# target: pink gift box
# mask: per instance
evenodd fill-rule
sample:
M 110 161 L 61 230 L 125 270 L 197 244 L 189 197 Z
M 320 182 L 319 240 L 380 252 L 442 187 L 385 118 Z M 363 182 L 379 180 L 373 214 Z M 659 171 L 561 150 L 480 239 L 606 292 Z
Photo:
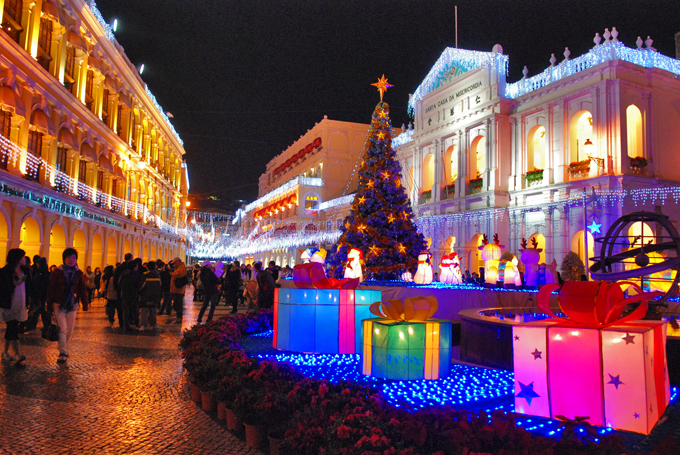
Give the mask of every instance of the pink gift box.
M 595 425 L 649 434 L 669 403 L 670 391 L 666 360 L 666 322 L 654 321 L 640 321 L 600 328 L 584 328 L 574 324 L 547 320 L 521 324 L 513 327 L 513 344 L 515 391 L 515 410 L 520 413 L 551 418 L 566 418 L 587 417 L 588 422 Z

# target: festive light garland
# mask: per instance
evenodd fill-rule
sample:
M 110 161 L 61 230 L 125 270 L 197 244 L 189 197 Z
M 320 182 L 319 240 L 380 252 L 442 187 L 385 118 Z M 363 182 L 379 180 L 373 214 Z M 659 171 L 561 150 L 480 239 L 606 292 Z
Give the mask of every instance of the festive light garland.
M 490 68 L 491 71 L 497 71 L 503 75 L 507 74 L 508 62 L 508 56 L 499 53 L 474 51 L 454 48 L 446 48 L 423 81 L 413 94 L 408 103 L 408 112 L 413 117 L 416 101 L 422 100 L 426 95 L 449 82 L 452 78 L 476 68 Z
M 354 197 L 354 193 L 349 195 L 343 196 L 321 203 L 319 207 L 319 211 L 323 211 L 334 208 L 352 204 Z
M 27 176 L 33 179 L 38 179 L 40 171 L 44 171 L 44 177 L 46 182 L 53 182 L 52 187 L 63 192 L 76 196 L 83 201 L 125 216 L 135 215 L 146 223 L 153 223 L 162 231 L 175 235 L 182 236 L 186 234 L 186 230 L 179 225 L 175 226 L 169 224 L 162 219 L 160 215 L 151 212 L 146 205 L 118 198 L 86 184 L 60 171 L 41 158 L 29 153 L 0 134 L 0 153 L 6 154 L 8 166 L 16 167 L 18 163 L 21 171 Z M 180 211 L 178 215 L 178 224 L 184 220 L 184 212 Z

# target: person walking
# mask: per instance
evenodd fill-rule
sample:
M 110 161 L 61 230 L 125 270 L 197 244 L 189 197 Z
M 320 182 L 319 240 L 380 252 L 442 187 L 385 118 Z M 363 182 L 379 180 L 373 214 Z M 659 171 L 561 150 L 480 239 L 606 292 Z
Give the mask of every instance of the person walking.
M 228 272 L 225 280 L 226 292 L 225 298 L 226 298 L 226 306 L 232 305 L 232 314 L 237 313 L 238 309 L 238 296 L 239 290 L 242 285 L 242 280 L 241 276 L 240 263 L 235 260 Z
M 257 273 L 256 277 L 259 289 L 257 302 L 260 309 L 269 309 L 273 307 L 274 295 L 274 291 L 276 284 L 272 275 L 272 274 L 262 270 L 262 264 L 259 262 L 255 264 L 255 269 Z
M 104 268 L 103 281 L 104 296 L 107 300 L 106 307 L 106 312 L 109 322 L 111 328 L 113 328 L 115 320 L 116 310 L 118 313 L 118 318 L 120 327 L 125 327 L 117 292 L 114 285 L 114 268 L 111 264 Z
M 33 286 L 30 300 L 31 302 L 28 319 L 26 325 L 26 330 L 34 330 L 37 326 L 38 320 L 41 319 L 44 327 L 48 326 L 51 322 L 51 318 L 50 313 L 46 310 L 45 305 L 47 290 L 49 283 L 49 271 L 46 258 L 40 256 L 34 263 L 34 271 L 32 277 Z
M 147 270 L 144 274 L 142 279 L 140 304 L 141 316 L 141 320 L 139 330 L 141 333 L 147 329 L 154 330 L 157 326 L 157 309 L 160 305 L 162 290 L 161 279 L 155 262 L 151 261 L 146 264 Z
M 257 305 L 258 291 L 258 286 L 256 278 L 252 278 L 247 284 L 244 290 L 243 296 L 247 305 L 246 313 L 256 313 L 260 310 Z
M 124 318 L 125 327 L 122 329 L 129 332 L 131 324 L 139 327 L 139 317 L 138 313 L 139 299 L 139 292 L 142 282 L 142 276 L 139 271 L 141 264 L 141 259 L 137 258 L 127 263 L 127 270 L 123 272 L 120 278 L 119 290 L 119 297 L 121 301 L 121 307 Z
M 62 254 L 63 264 L 51 273 L 47 294 L 46 303 L 48 310 L 54 313 L 59 327 L 59 335 L 58 344 L 59 354 L 57 362 L 62 364 L 68 360 L 68 343 L 73 335 L 78 304 L 76 298 L 80 300 L 84 311 L 88 311 L 89 303 L 88 289 L 83 272 L 77 267 L 78 252 L 73 248 L 66 248 Z
M 167 315 L 171 315 L 172 303 L 172 299 L 170 290 L 171 276 L 170 272 L 168 270 L 168 265 L 164 264 L 161 260 L 157 260 L 157 268 L 161 281 L 162 303 L 159 313 L 161 316 L 167 310 Z
M 26 255 L 24 250 L 16 248 L 10 250 L 7 255 L 6 264 L 0 271 L 0 319 L 6 323 L 4 350 L 1 357 L 2 361 L 16 365 L 19 365 L 26 360 L 26 356 L 20 353 L 19 334 L 19 323 L 27 321 L 28 313 L 28 304 L 31 288 L 30 277 L 26 265 Z M 10 355 L 10 347 L 14 350 L 15 355 Z
M 94 278 L 95 291 L 96 291 L 97 298 L 101 298 L 102 297 L 101 286 L 102 272 L 100 268 L 96 266 L 94 273 L 95 277 Z
M 176 322 L 181 324 L 183 315 L 183 305 L 185 289 L 188 283 L 187 272 L 186 267 L 179 257 L 175 257 L 171 262 L 172 266 L 174 267 L 174 271 L 171 276 L 171 280 L 170 291 L 172 295 L 174 309 L 176 313 Z
M 200 273 L 200 280 L 203 284 L 204 289 L 204 299 L 202 307 L 198 315 L 197 323 L 202 323 L 202 318 L 209 304 L 210 308 L 208 315 L 207 322 L 211 322 L 220 296 L 220 287 L 219 285 L 220 281 L 214 272 L 212 267 L 209 261 L 205 261 Z
M 93 303 L 95 288 L 96 290 L 94 279 L 95 279 L 95 275 L 93 271 L 92 270 L 91 266 L 87 266 L 85 275 L 88 291 L 89 301 Z

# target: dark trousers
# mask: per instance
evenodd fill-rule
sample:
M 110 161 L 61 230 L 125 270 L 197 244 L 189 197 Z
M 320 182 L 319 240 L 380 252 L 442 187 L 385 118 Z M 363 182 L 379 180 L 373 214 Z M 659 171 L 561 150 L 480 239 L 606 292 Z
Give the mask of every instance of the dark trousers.
M 226 292 L 226 305 L 228 306 L 232 305 L 232 312 L 236 312 L 238 308 L 238 289 L 228 289 Z
M 173 304 L 173 308 L 175 311 L 178 319 L 181 319 L 183 316 L 183 308 L 184 294 L 176 293 L 172 293 Z
M 134 296 L 136 297 L 131 298 L 127 298 L 123 299 L 120 308 L 123 316 L 123 320 L 125 323 L 127 328 L 131 325 L 138 325 L 139 321 L 138 306 L 138 297 Z
M 259 309 L 268 309 L 273 308 L 274 298 L 274 291 L 266 291 L 260 290 L 258 294 L 257 302 Z
M 108 299 L 106 305 L 106 312 L 108 319 L 110 323 L 114 323 L 115 319 L 116 311 L 118 314 L 118 319 L 120 327 L 125 327 L 125 321 L 124 316 L 122 312 L 121 304 L 120 300 L 112 300 Z
M 163 291 L 162 296 L 162 304 L 159 311 L 159 315 L 161 315 L 165 312 L 167 311 L 167 314 L 170 315 L 173 305 L 172 301 L 172 297 L 170 291 Z
M 29 313 L 27 321 L 24 323 L 20 323 L 20 332 L 29 331 L 34 330 L 37 326 L 38 320 L 42 319 L 43 327 L 49 325 L 51 322 L 51 315 L 45 310 L 45 301 L 39 301 L 35 299 L 31 299 L 29 309 Z
M 205 312 L 209 304 L 210 308 L 208 315 L 207 322 L 211 322 L 220 296 L 218 292 L 217 294 L 209 295 L 205 294 L 203 304 L 201 309 L 199 313 L 197 321 L 200 323 Z

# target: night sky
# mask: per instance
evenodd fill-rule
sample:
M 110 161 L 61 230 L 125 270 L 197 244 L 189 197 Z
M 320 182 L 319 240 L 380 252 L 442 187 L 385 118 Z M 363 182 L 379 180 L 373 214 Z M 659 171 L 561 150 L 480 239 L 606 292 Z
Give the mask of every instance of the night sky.
M 406 112 L 407 101 L 446 47 L 455 46 L 454 4 L 458 4 L 458 47 L 489 52 L 499 42 L 509 57 L 509 83 L 520 79 L 525 64 L 532 76 L 548 67 L 551 52 L 560 62 L 566 45 L 574 59 L 592 48 L 594 34 L 615 26 L 623 43 L 634 48 L 637 36 L 653 38 L 653 47 L 666 55 L 675 56 L 674 33 L 680 31 L 680 0 L 596 1 L 473 1 L 275 0 L 96 0 L 106 21 L 118 20 L 117 39 L 134 65 L 145 64 L 143 78 L 162 106 L 174 115 L 173 123 L 184 141 L 193 202 L 214 194 L 226 208 L 239 198 L 250 202 L 256 198 L 258 177 L 265 171 L 266 163 L 285 149 L 327 114 L 330 119 L 367 123 L 380 95 L 372 85 L 383 73 L 395 87 L 385 93 L 394 127 L 410 122 Z

